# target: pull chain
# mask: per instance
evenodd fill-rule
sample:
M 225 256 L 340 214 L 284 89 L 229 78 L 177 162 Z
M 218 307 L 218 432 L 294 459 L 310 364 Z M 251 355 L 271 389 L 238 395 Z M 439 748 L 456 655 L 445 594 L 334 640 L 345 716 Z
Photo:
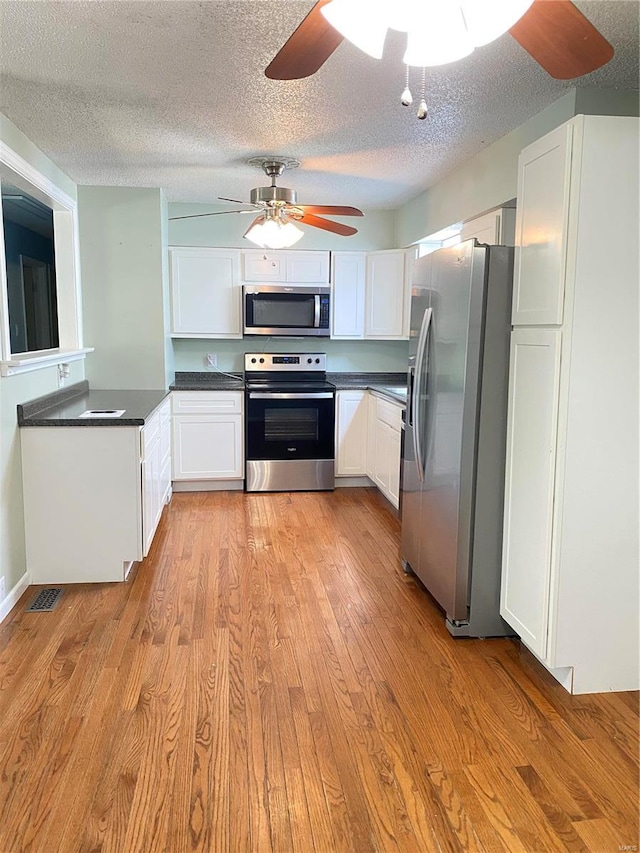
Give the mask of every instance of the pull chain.
M 413 102 L 412 95 L 409 86 L 409 65 L 406 66 L 405 83 L 405 88 L 401 96 L 401 104 L 404 106 L 410 106 Z
M 428 113 L 428 109 L 426 101 L 426 68 L 423 67 L 422 72 L 422 76 L 421 99 L 417 112 L 417 119 L 423 120 L 427 118 Z

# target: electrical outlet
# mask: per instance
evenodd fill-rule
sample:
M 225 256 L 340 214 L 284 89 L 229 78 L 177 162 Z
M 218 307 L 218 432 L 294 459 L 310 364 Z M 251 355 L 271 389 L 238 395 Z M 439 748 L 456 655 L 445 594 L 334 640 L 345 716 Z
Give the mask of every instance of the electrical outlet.
M 0 603 L 1 605 L 6 596 L 5 577 L 3 576 L 1 577 L 0 578 Z
M 209 367 L 217 367 L 217 353 L 206 353 L 206 365 Z

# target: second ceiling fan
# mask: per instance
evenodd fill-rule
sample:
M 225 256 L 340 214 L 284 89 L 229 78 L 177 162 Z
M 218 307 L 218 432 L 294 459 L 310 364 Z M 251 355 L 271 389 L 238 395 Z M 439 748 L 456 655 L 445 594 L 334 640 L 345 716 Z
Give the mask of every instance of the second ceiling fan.
M 521 17 L 508 28 L 509 32 L 528 53 L 555 79 L 572 79 L 594 71 L 610 61 L 614 53 L 613 47 L 570 0 L 534 0 Z M 368 5 L 365 0 L 319 0 L 278 52 L 264 72 L 268 78 L 280 80 L 300 79 L 315 74 L 344 39 L 344 35 L 331 25 L 322 8 L 334 2 L 347 11 L 348 27 L 358 27 L 382 3 Z M 449 0 L 442 0 L 449 16 L 454 5 L 460 9 L 452 14 L 459 14 L 465 26 L 465 5 L 469 19 L 472 11 L 476 14 L 473 3 L 468 0 L 454 4 Z M 394 0 L 386 14 L 394 15 L 410 6 L 407 0 Z M 487 8 L 506 5 L 488 0 L 484 3 Z M 438 62 L 411 62 L 406 58 L 409 64 L 441 64 Z M 422 0 L 423 9 L 428 6 L 428 0 Z

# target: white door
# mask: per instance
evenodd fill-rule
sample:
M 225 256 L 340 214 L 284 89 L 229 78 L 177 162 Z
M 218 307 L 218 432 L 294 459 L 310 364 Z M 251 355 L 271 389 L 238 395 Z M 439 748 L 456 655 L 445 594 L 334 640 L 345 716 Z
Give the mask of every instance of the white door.
M 516 225 L 516 242 L 512 320 L 513 325 L 558 325 L 562 323 L 564 295 L 573 126 L 567 123 L 524 149 L 519 158 Z
M 336 476 L 362 476 L 366 474 L 367 460 L 368 393 L 367 391 L 338 391 L 336 395 L 337 412 L 336 427 Z
M 394 251 L 372 252 L 367 254 L 365 321 L 365 337 L 376 339 L 402 339 L 404 335 L 405 299 L 405 279 L 404 275 L 405 255 L 404 250 Z
M 242 418 L 238 415 L 173 415 L 173 480 L 240 479 L 243 475 L 243 441 Z
M 535 653 L 545 660 L 547 653 L 548 625 L 551 580 L 554 491 L 559 390 L 561 330 L 516 330 L 512 333 L 510 365 L 502 581 L 500 613 Z
M 331 338 L 361 339 L 364 335 L 366 254 L 362 252 L 338 252 L 332 254 L 332 295 L 331 299 L 332 323 Z
M 296 284 L 313 283 L 327 285 L 329 281 L 329 252 L 322 251 L 312 252 L 303 252 L 287 252 L 285 257 L 286 267 L 286 282 Z
M 202 248 L 171 248 L 170 253 L 172 305 L 172 335 L 188 337 L 242 338 L 240 271 L 240 251 Z

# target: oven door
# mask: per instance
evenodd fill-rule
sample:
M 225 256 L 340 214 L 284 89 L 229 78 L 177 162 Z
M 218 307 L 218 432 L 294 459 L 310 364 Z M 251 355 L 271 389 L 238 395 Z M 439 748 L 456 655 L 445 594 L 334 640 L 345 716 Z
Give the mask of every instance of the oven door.
M 246 418 L 246 460 L 334 460 L 334 442 L 335 397 L 333 392 L 298 392 L 248 391 L 247 395 Z

